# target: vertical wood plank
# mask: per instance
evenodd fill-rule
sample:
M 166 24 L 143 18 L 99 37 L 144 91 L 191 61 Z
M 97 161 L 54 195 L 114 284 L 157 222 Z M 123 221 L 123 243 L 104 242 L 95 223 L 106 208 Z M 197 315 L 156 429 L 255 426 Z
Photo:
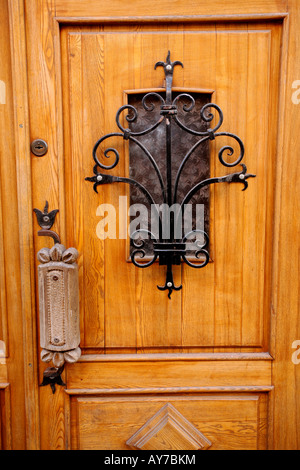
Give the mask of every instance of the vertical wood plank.
M 12 53 L 10 39 L 10 31 L 8 1 L 1 0 L 0 17 L 0 79 L 2 83 L 2 91 L 0 109 L 0 189 L 1 197 L 0 210 L 1 214 L 0 223 L 0 287 L 1 291 L 0 300 L 0 371 L 1 382 L 9 382 L 11 386 L 5 386 L 0 392 L 0 407 L 2 411 L 2 439 L 4 449 L 21 448 L 26 445 L 25 429 L 26 425 L 24 375 L 23 337 L 22 318 L 23 314 L 20 293 L 21 280 L 20 272 L 19 237 L 16 162 L 13 89 L 12 78 Z M 18 409 L 11 407 L 11 397 L 18 405 Z M 9 394 L 12 386 L 12 395 Z M 13 429 L 13 436 L 10 434 Z
M 2 196 L 3 186 L 1 183 L 0 194 L 0 341 L 2 344 L 2 348 L 0 345 L 0 356 L 9 354 L 8 347 L 8 340 L 7 317 L 8 312 L 7 307 L 6 282 L 5 275 L 5 258 L 4 235 L 4 225 L 5 221 L 3 217 L 2 202 L 4 199 L 4 194 Z M 9 71 L 10 57 L 0 53 L 0 80 L 5 86 L 5 96 L 6 94 L 7 80 Z M 0 103 L 0 128 L 5 129 L 5 121 L 9 116 L 9 111 L 6 102 L 6 95 L 5 98 L 5 102 Z M 5 155 L 5 138 L 4 134 L 0 140 L 0 149 L 1 155 Z M 8 40 L 8 37 L 2 36 L 3 44 L 1 48 L 3 51 L 4 47 L 4 39 Z M 2 18 L 0 15 L 0 20 L 2 24 Z M 1 171 L 1 175 L 3 175 L 3 171 Z
M 104 288 L 103 243 L 96 237 L 96 215 L 97 207 L 101 201 L 90 189 L 83 176 L 89 174 L 88 160 L 94 144 L 99 137 L 93 129 L 104 129 L 103 108 L 103 37 L 96 35 L 89 36 L 78 34 L 69 34 L 70 85 L 70 107 L 71 145 L 72 162 L 68 163 L 68 170 L 71 177 L 72 213 L 69 223 L 74 229 L 74 243 L 80 253 L 79 262 L 82 329 L 83 333 L 81 343 L 82 347 L 104 347 Z M 89 54 L 92 49 L 96 54 Z
M 200 347 L 203 352 L 203 347 L 212 347 L 214 343 L 214 296 L 215 282 L 214 263 L 209 263 L 204 269 L 193 269 L 183 264 L 182 269 L 183 284 L 182 301 L 183 316 L 182 317 L 183 345 L 187 346 Z M 200 88 L 215 89 L 216 45 L 215 23 L 206 27 L 207 33 L 196 32 L 192 35 L 186 33 L 184 37 L 184 88 Z M 211 258 L 213 259 L 214 241 L 214 217 L 213 202 L 214 188 L 210 188 L 210 216 L 209 221 L 210 231 L 209 235 L 210 239 L 209 249 Z M 211 177 L 213 177 L 214 170 L 213 153 L 214 144 L 210 146 L 210 157 Z M 185 29 L 189 30 L 189 26 L 185 26 Z M 189 353 L 189 348 L 184 350 Z M 212 95 L 213 102 L 215 95 Z
M 19 239 L 15 246 L 19 248 L 19 267 L 12 277 L 16 281 L 15 285 L 18 289 L 13 302 L 17 302 L 18 297 L 21 301 L 17 324 L 22 325 L 22 335 L 15 347 L 20 349 L 19 363 L 15 358 L 10 370 L 14 383 L 18 375 L 24 373 L 20 383 L 21 390 L 24 382 L 24 397 L 16 396 L 16 388 L 12 389 L 12 397 L 23 409 L 25 399 L 25 424 L 26 448 L 31 449 L 39 448 L 38 386 L 37 379 L 37 360 L 35 311 L 34 288 L 32 221 L 31 178 L 29 143 L 29 118 L 28 107 L 25 20 L 24 4 L 22 0 L 8 3 L 10 35 L 10 45 L 12 53 L 12 81 L 14 105 L 14 133 L 15 139 L 17 203 L 14 214 L 19 214 L 15 229 L 18 233 Z M 16 426 L 15 442 L 19 439 L 19 443 L 14 446 L 20 445 L 20 440 L 23 433 L 19 426 Z M 9 325 L 9 330 L 12 338 L 16 339 L 16 330 Z
M 138 281 L 137 285 L 139 302 L 137 311 L 138 343 L 141 352 L 147 352 L 149 347 L 153 353 L 161 351 L 163 347 L 168 346 L 170 352 L 174 351 L 171 346 L 179 347 L 182 343 L 181 323 L 182 295 L 181 291 L 173 291 L 170 301 L 167 295 L 167 291 L 158 291 L 157 285 L 163 286 L 165 284 L 166 268 L 155 263 L 150 268 L 138 270 L 136 274 Z M 161 68 L 154 70 L 154 66 L 157 61 L 165 61 L 169 50 L 171 54 L 171 61 L 182 60 L 183 46 L 183 38 L 182 33 L 167 33 L 144 34 L 142 39 L 140 63 L 141 87 L 145 89 L 164 86 L 164 74 Z M 174 86 L 182 86 L 183 74 L 178 66 L 174 74 Z M 181 285 L 181 268 L 174 266 L 173 271 L 175 285 Z M 155 144 L 150 151 L 157 161 L 163 157 L 155 152 Z
M 299 150 L 299 134 L 296 130 L 300 124 L 299 104 L 292 100 L 294 91 L 293 84 L 300 76 L 300 62 L 298 58 L 298 53 L 300 45 L 299 31 L 300 17 L 300 3 L 296 0 L 288 0 L 289 18 L 286 19 L 283 37 L 283 51 L 281 67 L 281 89 L 279 114 L 281 118 L 278 139 L 278 151 L 276 173 L 276 189 L 277 193 L 275 206 L 274 223 L 275 230 L 274 239 L 274 255 L 272 301 L 273 325 L 273 334 L 272 349 L 275 359 L 273 366 L 273 378 L 275 389 L 272 412 L 274 418 L 273 439 L 273 447 L 278 450 L 294 450 L 299 449 L 300 445 L 299 425 L 300 417 L 299 396 L 300 370 L 299 364 L 292 362 L 292 354 L 296 351 L 292 347 L 293 342 L 300 339 L 299 308 L 300 286 L 299 282 L 300 262 L 300 226 L 299 222 L 300 202 L 300 190 L 298 182 L 300 163 L 298 155 Z
M 239 185 L 216 185 L 215 192 L 215 258 L 214 262 L 215 276 L 215 344 L 227 346 L 239 346 L 241 342 L 242 279 L 243 247 L 243 200 Z M 224 122 L 220 131 L 231 132 L 237 135 L 244 141 L 245 137 L 245 126 L 246 94 L 245 86 L 247 82 L 248 36 L 246 32 L 227 33 L 230 27 L 219 25 L 217 29 L 216 99 L 224 114 Z M 218 137 L 216 144 L 216 154 L 223 145 L 233 145 L 235 151 L 232 158 L 228 157 L 227 152 L 222 153 L 225 160 L 231 161 L 238 156 L 240 150 L 233 139 Z M 216 167 L 216 174 L 225 174 L 229 172 L 218 160 L 219 156 L 215 155 Z M 238 171 L 240 170 L 230 168 L 230 172 Z
M 48 200 L 50 210 L 56 208 L 60 209 L 53 229 L 63 236 L 64 218 L 64 200 L 60 198 L 64 191 L 64 175 L 60 173 L 63 167 L 62 161 L 63 157 L 61 152 L 62 144 L 61 122 L 59 115 L 61 111 L 60 93 L 60 77 L 59 68 L 60 60 L 59 39 L 57 35 L 59 31 L 53 19 L 55 11 L 55 2 L 51 0 L 43 2 L 25 2 L 26 40 L 27 58 L 24 51 L 24 61 L 26 57 L 29 84 L 28 99 L 30 111 L 27 121 L 30 131 L 26 145 L 27 153 L 26 157 L 28 165 L 31 165 L 31 176 L 28 181 L 32 183 L 32 197 L 26 202 L 31 215 L 33 208 L 43 209 L 46 200 Z M 38 389 L 38 383 L 42 383 L 42 375 L 46 367 L 44 363 L 40 361 L 38 374 L 35 370 L 35 382 L 31 380 L 30 387 L 34 391 L 33 383 L 37 385 L 38 395 L 35 399 L 35 406 L 40 405 L 40 442 L 37 447 L 43 449 L 57 449 L 64 448 L 64 419 L 62 419 L 63 407 L 63 391 L 59 390 L 56 396 L 48 396 L 48 390 L 43 387 Z M 39 228 L 35 219 L 30 219 L 31 223 L 29 234 L 32 245 L 33 240 L 34 249 L 31 253 L 31 261 L 35 260 L 35 269 L 37 264 L 35 253 L 44 246 L 52 246 L 52 241 L 44 237 L 38 237 L 37 232 Z M 35 157 L 29 152 L 31 140 L 39 137 L 45 139 L 48 144 L 48 152 L 44 158 Z M 38 332 L 34 332 L 34 345 L 37 347 Z M 32 316 L 36 309 L 32 308 L 27 310 Z M 35 361 L 38 356 L 38 347 L 35 353 Z M 27 432 L 28 440 L 32 432 Z
M 279 141 L 278 134 L 279 133 L 274 125 L 274 120 L 280 123 L 280 114 L 279 110 L 281 93 L 283 92 L 284 87 L 281 70 L 284 66 L 284 58 L 285 54 L 280 55 L 275 53 L 275 51 L 283 48 L 284 37 L 286 33 L 285 21 L 279 29 L 276 24 L 267 24 L 271 31 L 271 41 L 270 74 L 272 76 L 270 92 L 268 117 L 269 123 L 269 133 L 270 137 L 268 142 L 269 164 L 267 187 L 267 193 L 268 209 L 266 213 L 266 219 L 265 223 L 268 228 L 268 233 L 272 234 L 272 243 L 269 243 L 270 235 L 266 237 L 265 252 L 265 278 L 264 301 L 264 309 L 266 313 L 263 325 L 264 336 L 263 341 L 265 350 L 269 349 L 271 355 L 272 353 L 272 278 L 274 243 L 275 239 L 274 212 L 276 209 L 276 201 L 277 193 L 281 191 L 276 184 L 276 174 L 278 162 L 274 159 L 274 155 L 279 155 L 277 146 Z
M 125 263 L 126 251 L 126 240 L 112 239 L 107 238 L 104 242 L 105 250 L 105 346 L 117 348 L 136 347 L 135 291 L 135 270 L 131 263 Z M 120 36 L 116 34 L 105 35 L 104 48 L 105 60 L 104 75 L 104 96 L 109 97 L 109 102 L 106 101 L 104 110 L 105 122 L 105 134 L 118 130 L 115 121 L 116 112 L 122 104 L 123 98 L 123 90 L 131 88 L 132 73 L 128 67 L 130 55 L 132 37 L 128 35 L 122 35 L 122 41 Z M 117 220 L 119 215 L 119 196 L 126 196 L 127 191 L 123 184 L 116 184 L 100 187 L 104 202 L 112 204 L 116 210 Z M 124 144 L 122 138 L 113 138 L 103 144 L 103 150 L 111 146 L 117 149 L 120 154 L 120 163 L 108 173 L 121 176 L 125 174 L 124 161 Z
M 271 35 L 270 31 L 258 34 L 249 32 L 249 41 L 248 50 L 249 56 L 247 73 L 248 77 L 247 92 L 247 130 L 246 145 L 248 171 L 257 175 L 255 179 L 251 180 L 252 191 L 247 191 L 245 195 L 244 232 L 243 292 L 242 333 L 244 343 L 249 346 L 263 345 L 263 333 L 264 319 L 269 310 L 269 301 L 266 305 L 265 299 L 267 295 L 270 273 L 266 271 L 266 249 L 272 239 L 272 226 L 268 223 L 268 214 L 272 213 L 272 195 L 268 189 L 272 183 L 272 155 L 270 149 L 271 142 L 276 138 L 269 122 L 270 104 L 270 95 L 274 85 L 277 90 L 276 69 L 272 69 L 273 78 L 271 81 L 270 72 L 271 59 L 270 55 Z M 259 49 L 260 55 L 256 54 Z M 253 222 L 255 216 L 255 227 Z
M 80 301 L 81 345 L 85 345 L 84 310 L 82 307 L 85 299 L 85 279 L 83 273 L 83 255 L 82 255 L 84 243 L 83 232 L 83 209 L 82 192 L 81 188 L 82 184 L 82 174 L 83 132 L 83 126 L 82 122 L 83 116 L 82 104 L 83 100 L 82 96 L 83 92 L 82 87 L 82 52 L 81 33 L 76 34 L 69 34 L 67 38 L 68 47 L 67 51 L 69 75 L 69 82 L 65 84 L 69 91 L 68 95 L 69 107 L 69 126 L 67 126 L 67 118 L 65 121 L 65 126 L 70 128 L 70 133 L 69 138 L 72 145 L 68 149 L 70 153 L 65 153 L 65 159 L 66 175 L 68 179 L 68 200 L 67 204 L 68 210 L 67 223 L 68 231 L 72 230 L 72 234 L 68 240 L 71 246 L 75 246 L 79 253 L 78 266 L 80 282 Z
M 79 230 L 83 227 L 85 254 L 83 274 L 85 282 L 85 301 L 84 305 L 85 321 L 85 333 L 86 343 L 91 346 L 104 347 L 105 323 L 104 317 L 105 311 L 105 304 L 104 295 L 105 289 L 104 262 L 104 242 L 96 236 L 96 228 L 90 217 L 96 215 L 98 206 L 105 201 L 100 187 L 100 197 L 91 191 L 90 183 L 82 181 L 82 175 L 88 175 L 91 171 L 90 161 L 85 157 L 91 155 L 93 147 L 98 138 L 104 134 L 105 122 L 104 70 L 105 56 L 104 37 L 100 34 L 82 36 L 83 43 L 82 56 L 82 86 L 83 90 L 82 117 L 83 144 L 82 149 L 82 163 L 80 189 L 83 195 L 83 209 L 82 226 L 79 222 Z M 96 51 L 92 55 L 91 51 Z

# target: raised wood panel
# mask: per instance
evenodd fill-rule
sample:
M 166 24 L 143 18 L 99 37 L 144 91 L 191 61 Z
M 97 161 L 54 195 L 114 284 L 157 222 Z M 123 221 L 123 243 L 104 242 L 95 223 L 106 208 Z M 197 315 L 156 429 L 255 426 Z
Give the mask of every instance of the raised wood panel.
M 164 355 L 142 355 L 134 356 L 130 359 L 125 356 L 104 355 L 106 357 L 87 355 L 77 363 L 68 366 L 67 383 L 67 388 L 71 390 L 83 388 L 83 383 L 86 390 L 101 389 L 116 389 L 121 388 L 132 389 L 180 387 L 192 388 L 197 387 L 235 387 L 251 386 L 271 387 L 271 362 L 270 357 L 251 360 L 251 355 L 246 360 L 241 360 L 237 357 L 224 356 L 218 361 L 213 358 L 202 358 L 195 355 L 172 355 Z
M 62 64 L 64 88 L 70 91 L 64 94 L 66 198 L 67 209 L 68 244 L 76 246 L 81 253 L 80 264 L 82 323 L 82 346 L 91 349 L 113 348 L 116 353 L 128 347 L 133 352 L 189 350 L 193 348 L 223 348 L 257 350 L 267 347 L 269 322 L 270 280 L 270 252 L 267 248 L 267 240 L 272 237 L 271 215 L 273 208 L 274 160 L 270 151 L 276 130 L 269 121 L 269 101 L 278 101 L 278 82 L 270 79 L 270 67 L 272 63 L 272 77 L 279 76 L 281 35 L 279 24 L 262 25 L 258 30 L 244 23 L 233 29 L 230 23 L 215 28 L 198 25 L 198 30 L 170 25 L 168 33 L 156 26 L 145 26 L 134 32 L 132 27 L 123 27 L 128 33 L 115 31 L 112 26 L 67 27 L 62 30 Z M 246 142 L 246 162 L 249 170 L 257 175 L 247 192 L 242 193 L 239 187 L 221 186 L 211 190 L 211 241 L 213 260 L 204 270 L 195 272 L 186 266 L 174 269 L 176 282 L 183 281 L 183 291 L 174 294 L 171 302 L 155 287 L 163 278 L 163 269 L 156 265 L 146 270 L 138 270 L 129 263 L 124 262 L 127 250 L 126 240 L 99 240 L 96 235 L 97 207 L 104 202 L 119 207 L 119 196 L 128 194 L 125 185 L 102 186 L 97 197 L 83 179 L 92 169 L 91 152 L 93 145 L 100 136 L 116 130 L 115 113 L 123 103 L 124 90 L 143 89 L 162 86 L 162 77 L 152 66 L 169 49 L 174 50 L 186 67 L 174 74 L 174 85 L 192 89 L 200 86 L 217 90 L 212 99 L 224 110 L 224 123 L 222 129 L 236 133 Z M 211 175 L 224 174 L 225 170 L 217 158 L 218 150 L 229 141 L 221 139 L 211 146 Z M 122 175 L 126 174 L 123 142 L 118 139 L 110 139 L 109 146 L 115 146 L 121 154 L 120 164 L 110 173 Z
M 95 449 L 129 449 L 128 440 L 146 421 L 151 419 L 164 406 L 170 404 L 188 423 L 212 443 L 208 450 L 262 450 L 266 448 L 266 425 L 267 411 L 265 394 L 239 394 L 184 396 L 169 396 L 159 397 L 151 395 L 143 397 L 84 397 L 79 395 L 71 398 L 70 409 L 71 437 L 71 448 L 84 450 Z M 181 449 L 179 441 L 171 437 L 175 429 L 165 428 L 164 444 L 157 437 L 149 440 L 148 450 L 164 449 L 171 450 Z M 184 449 L 190 448 L 186 442 Z
M 213 13 L 218 15 L 221 19 L 224 15 L 240 15 L 238 16 L 253 14 L 258 16 L 265 13 L 274 13 L 285 12 L 287 7 L 285 0 L 253 0 L 242 5 L 238 0 L 234 0 L 229 3 L 225 0 L 216 0 L 206 3 L 193 4 L 189 11 L 185 3 L 177 2 L 175 6 L 173 0 L 164 0 L 160 2 L 159 6 L 150 5 L 142 0 L 137 0 L 134 6 L 134 17 L 143 17 L 164 16 L 173 18 L 178 21 L 178 17 L 189 18 L 193 19 L 197 15 L 205 16 L 204 18 L 211 19 Z M 129 20 L 128 9 L 122 0 L 116 0 L 113 2 L 105 2 L 104 4 L 99 0 L 94 1 L 87 9 L 85 4 L 79 0 L 56 0 L 52 7 L 58 17 L 77 17 L 82 18 L 86 17 L 90 18 L 94 17 L 98 18 L 105 17 L 111 18 L 120 16 Z

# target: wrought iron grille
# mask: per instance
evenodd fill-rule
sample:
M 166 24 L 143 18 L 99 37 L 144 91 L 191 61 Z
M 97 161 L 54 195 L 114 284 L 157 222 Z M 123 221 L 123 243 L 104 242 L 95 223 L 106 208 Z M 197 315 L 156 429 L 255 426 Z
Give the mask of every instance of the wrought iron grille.
M 126 151 L 125 165 L 130 177 L 138 181 L 150 191 L 157 204 L 163 204 L 161 189 L 157 182 L 157 177 L 148 159 L 144 157 L 142 150 L 129 140 L 129 157 Z M 177 193 L 178 204 L 186 194 L 198 181 L 210 178 L 210 144 L 207 140 L 194 151 L 189 159 L 189 163 L 182 171 Z M 194 195 L 190 202 L 183 221 L 184 228 L 179 235 L 180 240 L 185 233 L 196 227 L 203 230 L 210 236 L 210 187 L 206 186 L 199 192 Z M 146 198 L 138 188 L 130 186 L 129 197 L 128 232 L 129 236 L 138 228 L 147 228 L 152 231 L 154 229 L 151 218 L 151 208 Z M 178 103 L 177 117 L 187 126 L 199 131 L 206 131 L 210 124 L 198 118 L 203 105 L 211 102 L 211 93 L 205 93 L 194 90 L 190 93 L 196 103 L 192 111 L 186 113 L 183 109 L 184 104 L 190 106 L 190 101 L 183 96 Z M 182 158 L 196 142 L 197 137 L 187 132 L 175 124 L 172 128 L 172 182 L 173 186 Z M 142 130 L 154 124 L 160 117 L 160 108 L 158 100 L 153 99 L 155 106 L 152 112 L 146 111 L 141 103 L 145 93 L 139 93 L 128 92 L 127 97 L 128 103 L 136 108 L 140 119 L 129 123 L 129 127 L 133 132 Z M 158 127 L 150 133 L 139 137 L 139 141 L 148 149 L 155 148 L 155 159 L 164 180 L 166 180 L 166 138 L 165 125 Z M 143 249 L 146 253 L 143 262 L 153 256 L 153 242 L 146 237 Z M 194 251 L 193 241 L 189 241 L 187 245 L 187 257 L 197 262 L 193 255 Z M 173 93 L 173 99 L 184 91 L 176 89 Z M 161 96 L 165 98 L 165 90 L 156 90 Z M 135 248 L 130 237 L 130 254 Z M 191 250 L 188 249 L 191 244 Z
M 182 289 L 182 285 L 178 286 L 174 285 L 172 265 L 180 265 L 182 261 L 191 267 L 199 269 L 205 267 L 209 261 L 209 255 L 208 250 L 209 238 L 206 232 L 195 228 L 186 233 L 182 233 L 183 220 L 186 208 L 194 195 L 209 185 L 223 182 L 230 183 L 244 183 L 243 191 L 247 189 L 248 185 L 247 179 L 256 175 L 247 174 L 247 167 L 242 163 L 242 171 L 220 177 L 208 178 L 198 182 L 178 201 L 179 186 L 183 170 L 188 163 L 198 147 L 221 136 L 231 138 L 238 144 L 239 154 L 233 163 L 225 160 L 225 151 L 228 157 L 234 155 L 235 151 L 232 145 L 225 145 L 218 152 L 219 161 L 226 167 L 234 167 L 241 163 L 245 152 L 243 142 L 237 135 L 227 132 L 218 132 L 223 122 L 223 113 L 219 106 L 213 103 L 208 103 L 203 106 L 200 112 L 200 118 L 207 126 L 203 131 L 195 130 L 185 125 L 178 117 L 178 103 L 184 99 L 183 111 L 188 113 L 194 109 L 196 100 L 188 93 L 180 93 L 173 100 L 172 93 L 173 72 L 176 65 L 183 67 L 182 62 L 178 61 L 171 62 L 169 50 L 166 62 L 156 62 L 154 69 L 161 65 L 164 69 L 166 87 L 165 100 L 159 93 L 149 92 L 142 98 L 142 105 L 145 111 L 152 112 L 159 101 L 160 105 L 160 117 L 155 123 L 142 130 L 134 131 L 121 125 L 120 118 L 124 110 L 128 112 L 126 119 L 129 124 L 138 120 L 138 112 L 136 108 L 129 104 L 120 107 L 116 115 L 116 123 L 120 131 L 107 134 L 99 139 L 96 143 L 93 150 L 93 157 L 95 164 L 93 170 L 95 176 L 84 178 L 88 181 L 93 182 L 93 189 L 98 193 L 98 186 L 113 183 L 126 183 L 135 187 L 146 197 L 151 206 L 158 228 L 157 233 L 145 228 L 137 229 L 131 236 L 134 249 L 131 253 L 131 259 L 134 265 L 140 268 L 149 268 L 157 259 L 160 265 L 166 266 L 166 278 L 164 286 L 157 286 L 160 291 L 168 290 L 168 297 L 171 298 L 171 292 Z M 138 146 L 149 161 L 156 177 L 163 204 L 169 209 L 177 205 L 178 211 L 168 211 L 169 218 L 164 218 L 155 197 L 141 182 L 129 177 L 116 176 L 101 172 L 101 170 L 111 170 L 118 165 L 120 158 L 119 152 L 114 147 L 109 147 L 104 150 L 104 156 L 108 158 L 114 158 L 113 162 L 107 165 L 100 161 L 97 155 L 98 149 L 103 142 L 112 137 L 120 137 Z M 199 138 L 187 153 L 183 156 L 174 180 L 172 182 L 172 128 L 175 124 L 183 130 Z M 150 133 L 162 125 L 165 125 L 166 177 L 163 177 L 156 160 L 150 151 L 138 138 Z M 152 242 L 152 254 L 149 260 L 143 261 L 145 257 L 145 240 L 147 236 Z M 194 256 L 198 262 L 193 262 L 187 255 L 188 250 L 187 245 L 190 240 L 194 240 Z M 216 111 L 218 122 L 213 128 L 208 127 L 215 117 L 211 109 Z M 167 231 L 165 225 L 168 224 Z

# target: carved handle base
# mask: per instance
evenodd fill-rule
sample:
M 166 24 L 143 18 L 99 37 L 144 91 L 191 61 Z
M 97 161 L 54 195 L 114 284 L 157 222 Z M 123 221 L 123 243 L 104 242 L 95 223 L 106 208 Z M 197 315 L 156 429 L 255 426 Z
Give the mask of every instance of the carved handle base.
M 42 361 L 47 363 L 51 361 L 52 361 L 55 367 L 59 367 L 64 366 L 65 362 L 70 363 L 75 363 L 80 358 L 81 354 L 81 350 L 78 346 L 77 348 L 69 351 L 60 352 L 47 350 L 48 349 L 43 349 L 41 352 L 41 359 Z

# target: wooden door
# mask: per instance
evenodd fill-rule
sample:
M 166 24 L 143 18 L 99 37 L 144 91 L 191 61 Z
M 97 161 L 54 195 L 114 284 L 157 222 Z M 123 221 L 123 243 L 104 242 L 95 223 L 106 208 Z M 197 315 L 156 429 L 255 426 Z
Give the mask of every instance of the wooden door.
M 125 3 L 117 1 L 81 2 L 64 0 L 48 1 L 30 0 L 9 5 L 13 45 L 17 49 L 22 32 L 26 38 L 26 61 L 17 51 L 13 52 L 13 73 L 21 72 L 14 80 L 15 94 L 25 83 L 28 99 L 24 119 L 27 140 L 17 134 L 17 145 L 39 138 L 47 140 L 49 150 L 44 157 L 28 156 L 25 173 L 18 173 L 19 199 L 22 182 L 26 183 L 25 203 L 30 202 L 20 223 L 27 227 L 33 241 L 20 242 L 22 260 L 30 260 L 32 270 L 22 275 L 32 280 L 21 296 L 29 308 L 24 321 L 24 348 L 33 370 L 25 373 L 26 400 L 31 406 L 27 412 L 27 445 L 44 449 L 140 449 L 144 450 L 263 449 L 298 445 L 279 433 L 272 439 L 281 419 L 288 428 L 288 416 L 294 411 L 291 404 L 279 418 L 279 403 L 283 396 L 279 373 L 289 360 L 284 344 L 288 330 L 283 321 L 279 336 L 276 316 L 285 301 L 279 295 L 288 281 L 282 275 L 288 243 L 283 241 L 279 216 L 289 208 L 285 192 L 288 168 L 283 167 L 283 138 L 293 127 L 285 118 L 285 78 L 289 19 L 285 1 L 249 1 L 246 5 L 218 0 L 206 4 L 182 1 L 176 2 L 163 1 L 152 10 L 142 1 L 131 2 L 129 11 Z M 157 263 L 146 269 L 137 269 L 129 259 L 129 237 L 98 239 L 97 225 L 101 219 L 99 205 L 107 203 L 116 207 L 116 221 L 120 216 L 119 197 L 131 195 L 125 184 L 99 186 L 97 195 L 85 178 L 93 174 L 92 150 L 96 141 L 105 134 L 118 131 L 115 119 L 117 110 L 135 94 L 165 90 L 163 69 L 153 69 L 156 61 L 164 61 L 170 49 L 172 60 L 183 61 L 184 68 L 175 68 L 173 84 L 176 90 L 206 95 L 223 110 L 222 131 L 237 134 L 245 144 L 244 164 L 255 176 L 244 193 L 240 184 L 222 184 L 209 187 L 209 205 L 210 261 L 205 268 L 196 270 L 182 264 L 174 269 L 175 284 L 182 284 L 182 290 L 172 293 L 171 300 L 155 286 L 164 284 L 165 268 Z M 31 215 L 32 208 L 42 208 L 47 199 L 50 209 L 59 209 L 54 228 L 59 233 L 64 245 L 76 247 L 79 252 L 80 327 L 82 356 L 77 363 L 66 365 L 63 376 L 66 387 L 58 387 L 55 394 L 47 387 L 39 387 L 46 365 L 40 360 L 37 288 L 37 250 L 53 243 L 37 235 L 38 225 Z M 231 173 L 233 168 L 225 168 L 218 157 L 221 147 L 232 143 L 222 138 L 209 144 L 209 174 L 213 177 Z M 120 163 L 108 173 L 124 177 L 129 175 L 129 142 L 114 136 L 109 144 L 119 152 Z M 292 16 L 296 16 L 296 3 L 291 0 Z M 291 167 L 296 164 L 294 155 L 289 153 Z M 291 322 L 297 318 L 292 310 Z

